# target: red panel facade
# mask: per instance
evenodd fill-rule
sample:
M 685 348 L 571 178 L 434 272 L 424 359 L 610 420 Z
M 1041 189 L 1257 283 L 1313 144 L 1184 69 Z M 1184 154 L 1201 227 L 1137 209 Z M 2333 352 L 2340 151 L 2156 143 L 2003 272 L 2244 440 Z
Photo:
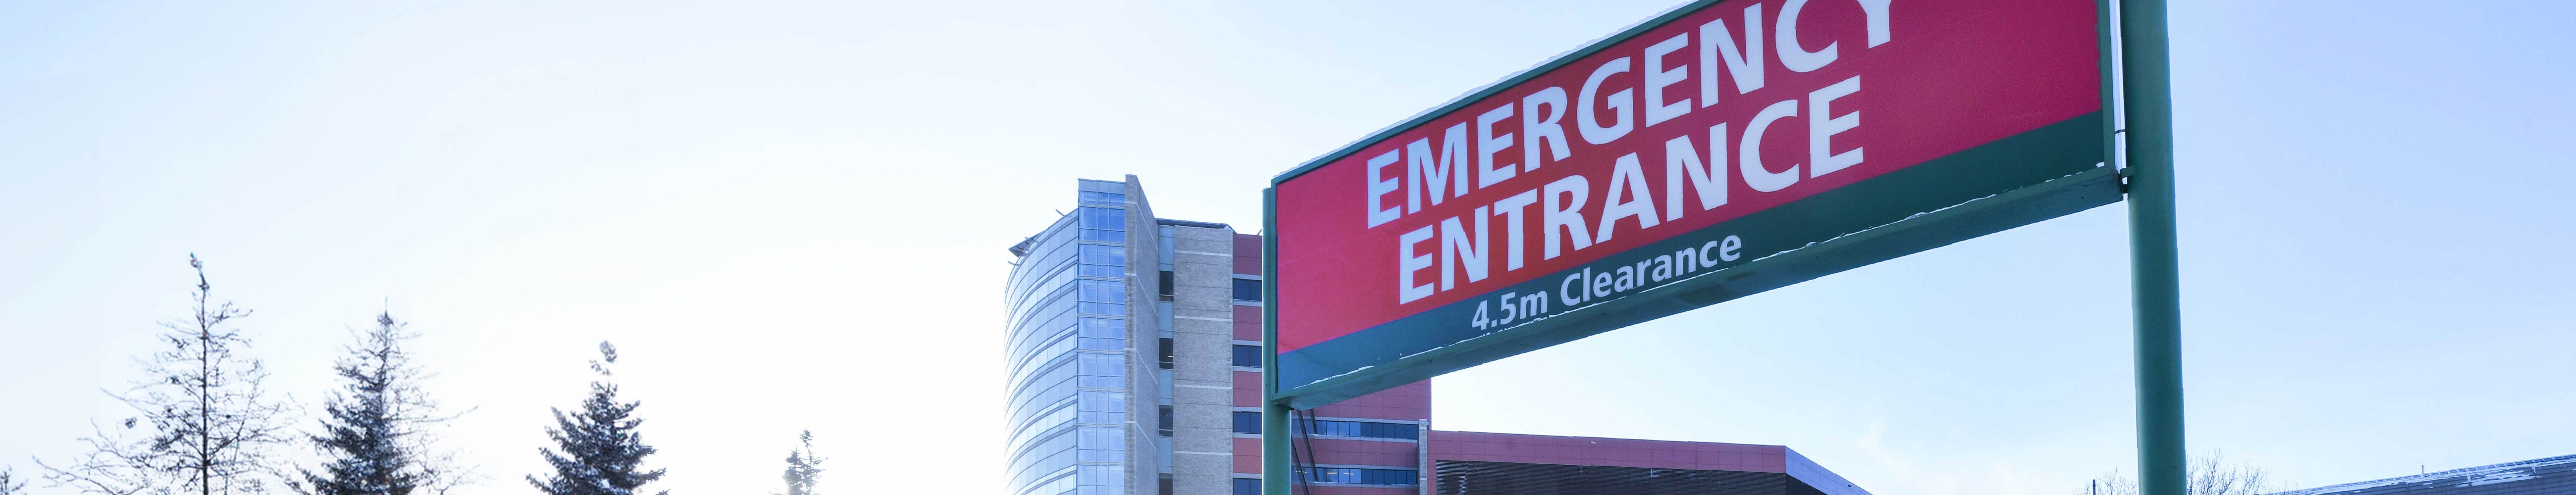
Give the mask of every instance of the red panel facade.
M 1425 380 L 1358 397 L 1316 409 L 1317 417 L 1366 418 L 1411 421 L 1430 419 L 1430 382 Z
M 1262 275 L 1263 271 L 1261 256 L 1263 249 L 1263 239 L 1261 235 L 1236 234 L 1233 250 L 1234 273 L 1242 275 Z
M 1235 340 L 1259 342 L 1263 339 L 1261 324 L 1262 324 L 1261 306 L 1235 305 L 1233 317 L 1234 326 L 1234 336 Z
M 1233 440 L 1233 448 L 1234 472 L 1238 474 L 1260 474 L 1262 470 L 1261 453 L 1263 452 L 1260 438 L 1252 438 L 1238 437 Z

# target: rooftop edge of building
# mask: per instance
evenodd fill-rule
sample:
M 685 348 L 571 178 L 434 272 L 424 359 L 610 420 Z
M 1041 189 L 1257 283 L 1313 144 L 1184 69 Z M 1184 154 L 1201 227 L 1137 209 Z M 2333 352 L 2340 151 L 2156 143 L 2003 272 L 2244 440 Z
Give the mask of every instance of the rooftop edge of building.
M 2271 493 L 2266 495 L 2307 495 L 2348 492 L 2398 485 L 2441 481 L 2456 478 L 2462 480 L 2462 485 L 2479 485 L 2536 479 L 2536 468 L 2567 465 L 2566 471 L 2576 471 L 2576 454 L 2558 456 L 2477 466 L 2404 476 L 2347 483 Z M 2519 469 L 2533 469 L 2535 472 L 2516 477 L 2498 476 Z
M 1848 480 L 1812 461 L 1787 446 L 1737 443 L 1460 431 L 1432 430 L 1427 443 L 1433 460 L 1484 461 L 1679 469 L 1769 472 L 1783 473 L 1827 495 L 1872 495 Z M 1456 447 L 1469 443 L 1512 444 L 1542 449 L 1660 451 L 1664 453 L 1628 453 L 1591 452 L 1573 456 L 1528 455 L 1506 451 L 1461 451 Z

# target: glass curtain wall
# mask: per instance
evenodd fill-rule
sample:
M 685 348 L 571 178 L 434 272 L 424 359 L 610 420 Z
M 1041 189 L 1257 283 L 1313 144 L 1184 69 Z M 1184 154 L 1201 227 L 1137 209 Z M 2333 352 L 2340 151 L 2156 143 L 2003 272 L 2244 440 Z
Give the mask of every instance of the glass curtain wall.
M 1087 181 L 1083 181 L 1076 208 L 1030 240 L 1006 285 L 1007 400 L 1008 427 L 1006 480 L 1010 495 L 1125 495 L 1127 422 L 1126 365 L 1126 201 L 1123 182 Z

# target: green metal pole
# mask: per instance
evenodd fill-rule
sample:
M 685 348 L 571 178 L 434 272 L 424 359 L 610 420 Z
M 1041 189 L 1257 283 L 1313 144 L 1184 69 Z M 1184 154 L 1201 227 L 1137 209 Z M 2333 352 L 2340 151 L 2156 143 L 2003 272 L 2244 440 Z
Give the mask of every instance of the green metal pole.
M 1290 442 L 1291 438 L 1287 433 L 1289 429 L 1289 406 L 1277 403 L 1265 404 L 1263 415 L 1263 495 L 1291 495 L 1292 486 L 1293 452 Z
M 2141 495 L 2185 495 L 2187 460 L 2185 447 L 2177 244 L 2173 168 L 2173 137 L 2166 5 L 2164 0 L 2121 0 L 2120 20 L 2129 179 L 2128 198 L 2132 268 Z
M 1289 407 L 1272 399 L 1279 389 L 1277 385 L 1277 369 L 1278 329 L 1276 280 L 1277 238 L 1274 189 L 1264 189 L 1264 248 L 1263 361 L 1262 459 L 1262 494 L 1267 495 L 1291 495 L 1292 448 L 1289 434 Z

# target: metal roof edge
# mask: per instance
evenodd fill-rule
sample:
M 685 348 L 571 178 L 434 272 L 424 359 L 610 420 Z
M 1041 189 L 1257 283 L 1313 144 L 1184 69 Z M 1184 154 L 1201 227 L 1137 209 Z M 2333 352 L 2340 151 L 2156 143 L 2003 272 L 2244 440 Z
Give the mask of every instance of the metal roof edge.
M 2402 483 L 2433 480 L 2497 470 L 2569 463 L 2576 463 L 2576 454 L 2476 466 L 2421 474 L 2345 483 L 2311 488 L 2269 493 L 2265 495 L 2305 495 L 2321 493 L 2328 493 Z

